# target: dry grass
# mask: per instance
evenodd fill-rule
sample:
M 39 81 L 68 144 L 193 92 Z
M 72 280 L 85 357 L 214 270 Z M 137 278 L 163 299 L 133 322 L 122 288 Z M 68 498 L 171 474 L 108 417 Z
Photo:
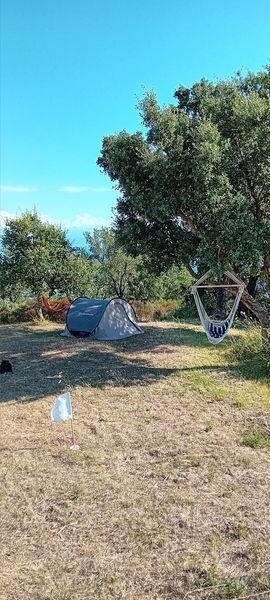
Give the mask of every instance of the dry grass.
M 1 356 L 12 360 L 14 375 L 1 375 L 1 437 L 0 528 L 1 600 L 177 600 L 216 600 L 224 598 L 270 598 L 269 506 L 270 502 L 270 449 L 243 445 L 243 437 L 256 427 L 269 440 L 269 388 L 267 383 L 244 378 L 225 363 L 224 349 L 210 346 L 197 326 L 159 323 L 147 326 L 145 335 L 121 342 L 109 343 L 92 342 L 60 338 L 58 326 L 4 326 L 0 328 Z M 52 424 L 49 417 L 52 403 L 57 393 L 69 389 L 72 393 L 75 416 L 75 431 L 82 450 L 75 452 L 70 450 L 70 428 L 68 423 Z

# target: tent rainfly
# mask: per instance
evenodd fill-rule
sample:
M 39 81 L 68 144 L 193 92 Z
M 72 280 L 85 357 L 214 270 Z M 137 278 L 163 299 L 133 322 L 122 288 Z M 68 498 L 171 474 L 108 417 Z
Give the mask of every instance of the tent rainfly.
M 65 330 L 61 335 L 72 337 L 78 337 L 83 338 L 88 337 L 99 340 L 118 340 L 143 333 L 143 330 L 138 326 L 136 316 L 134 310 L 128 302 L 120 298 L 116 298 L 111 300 L 95 300 L 84 297 L 79 297 L 71 304 L 66 316 L 66 325 Z

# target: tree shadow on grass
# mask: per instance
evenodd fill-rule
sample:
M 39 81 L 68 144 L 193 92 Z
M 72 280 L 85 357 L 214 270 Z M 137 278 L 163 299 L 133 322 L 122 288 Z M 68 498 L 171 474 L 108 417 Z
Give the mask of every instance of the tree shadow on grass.
M 14 373 L 0 376 L 0 402 L 18 401 L 23 402 L 34 401 L 50 395 L 54 396 L 71 387 L 81 386 L 85 387 L 102 388 L 108 385 L 127 387 L 147 385 L 174 373 L 175 369 L 153 367 L 145 359 L 128 356 L 135 338 L 130 338 L 125 352 L 124 347 L 120 351 L 119 342 L 106 342 L 72 339 L 60 337 L 58 330 L 44 331 L 39 330 L 35 331 L 22 328 L 17 328 L 1 333 L 1 358 L 7 358 L 12 362 Z
M 217 361 L 217 352 L 221 351 L 221 360 L 219 364 L 212 364 L 199 366 L 178 368 L 179 371 L 223 371 L 236 378 L 262 382 L 270 387 L 270 378 L 265 365 L 258 355 L 251 359 L 232 363 L 227 362 L 226 352 L 230 347 L 231 341 L 230 337 L 226 338 L 222 343 L 221 347 L 211 344 L 203 331 L 194 330 L 194 326 L 200 325 L 200 322 L 195 321 L 188 327 L 179 323 L 179 327 L 171 328 L 166 326 L 157 328 L 150 326 L 146 326 L 146 331 L 153 335 L 147 336 L 141 345 L 140 341 L 140 337 L 135 339 L 133 344 L 129 348 L 129 352 L 139 352 L 140 350 L 144 352 L 164 352 L 166 345 L 171 352 L 171 346 L 179 346 L 196 347 L 199 349 L 207 349 L 208 352 L 214 354 L 213 361 Z M 234 338 L 242 335 L 238 329 L 232 327 L 231 334 Z M 127 341 L 122 341 L 120 347 L 125 348 Z
M 179 368 L 177 372 L 206 372 L 213 373 L 217 372 L 225 373 L 235 379 L 244 379 L 248 381 L 254 381 L 259 382 L 264 384 L 270 388 L 270 382 L 269 378 L 266 374 L 264 366 L 256 364 L 251 364 L 251 361 L 242 361 L 241 363 L 231 364 L 213 364 L 197 366 Z
M 240 377 L 252 381 L 256 381 L 266 384 L 270 389 L 270 378 L 269 369 L 267 373 L 267 368 L 264 362 L 260 361 L 260 357 L 254 359 L 242 361 L 234 364 L 228 367 L 230 371 L 235 377 Z
M 195 370 L 226 371 L 237 378 L 258 379 L 253 369 L 241 369 L 241 365 L 228 365 L 216 364 L 179 368 L 165 368 L 152 366 L 147 358 L 147 354 L 172 352 L 172 347 L 190 346 L 201 348 L 208 348 L 210 352 L 217 349 L 208 342 L 204 333 L 196 331 L 190 327 L 171 327 L 165 326 L 144 326 L 145 334 L 115 342 L 105 342 L 64 338 L 59 335 L 62 328 L 43 331 L 21 326 L 17 327 L 0 329 L 0 357 L 11 360 L 14 370 L 14 375 L 0 375 L 0 402 L 18 401 L 31 402 L 47 396 L 54 396 L 69 388 L 80 386 L 84 387 L 103 388 L 108 385 L 118 387 L 146 386 L 181 371 Z M 140 355 L 146 353 L 146 358 Z
M 129 347 L 129 352 L 150 352 L 160 350 L 162 353 L 164 350 L 164 346 L 189 346 L 201 348 L 207 348 L 211 351 L 215 347 L 209 343 L 204 332 L 194 330 L 194 329 L 186 327 L 180 323 L 176 323 L 176 327 L 166 327 L 166 322 L 163 326 L 155 327 L 143 324 L 143 329 L 146 335 L 138 336 L 132 338 L 132 344 L 130 344 L 130 339 L 123 340 L 118 342 L 120 350 Z M 197 325 L 194 321 L 194 326 Z
M 166 321 L 162 327 L 160 323 L 158 327 L 154 327 L 151 325 L 143 324 L 143 329 L 145 333 L 150 335 L 142 336 L 137 336 L 132 339 L 132 345 L 130 345 L 130 339 L 119 341 L 119 348 L 124 348 L 129 347 L 129 352 L 150 352 L 159 350 L 163 351 L 164 346 L 187 346 L 201 348 L 206 348 L 210 352 L 214 352 L 217 350 L 217 346 L 209 342 L 205 333 L 202 329 L 199 331 L 193 328 L 200 326 L 200 322 L 195 321 L 188 327 L 180 322 L 174 327 L 166 326 Z M 231 334 L 236 337 L 242 334 L 236 329 L 232 327 Z M 222 342 L 222 348 L 229 346 L 230 342 L 229 337 Z

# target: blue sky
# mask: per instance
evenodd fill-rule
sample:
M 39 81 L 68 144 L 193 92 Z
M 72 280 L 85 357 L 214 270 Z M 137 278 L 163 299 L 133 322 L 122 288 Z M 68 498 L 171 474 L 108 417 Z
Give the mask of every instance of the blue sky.
M 2 0 L 1 36 L 2 40 L 1 57 L 1 214 L 19 214 L 22 210 L 36 208 L 43 218 L 62 223 L 70 232 L 71 238 L 76 242 L 82 239 L 82 231 L 109 222 L 117 194 L 108 178 L 99 171 L 96 162 L 104 135 L 115 133 L 121 130 L 135 131 L 142 127 L 135 106 L 145 90 L 155 89 L 161 103 L 171 103 L 174 91 L 180 83 L 189 86 L 203 76 L 210 79 L 231 76 L 238 68 L 254 70 L 261 69 L 270 59 L 270 0 L 231 0 L 220 2 L 212 0 L 162 0 L 115 0 L 99 2 L 95 0 L 48 0 L 41 2 L 34 0 Z

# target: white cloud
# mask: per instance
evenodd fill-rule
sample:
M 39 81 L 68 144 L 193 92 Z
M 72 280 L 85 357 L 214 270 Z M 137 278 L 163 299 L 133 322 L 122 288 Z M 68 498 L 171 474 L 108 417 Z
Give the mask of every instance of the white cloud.
M 57 219 L 46 214 L 39 215 L 40 219 L 45 222 L 55 225 L 60 225 L 66 229 L 81 229 L 85 227 L 96 227 L 107 226 L 110 224 L 110 220 L 102 217 L 95 217 L 88 213 L 84 213 L 82 214 L 77 214 L 73 217 L 69 218 Z
M 55 188 L 51 188 L 51 191 L 55 191 L 65 193 L 75 194 L 80 193 L 94 193 L 98 194 L 103 193 L 107 193 L 112 191 L 112 188 L 108 187 L 94 187 L 82 185 L 66 185 L 59 187 Z M 40 188 L 33 186 L 27 186 L 5 185 L 0 185 L 0 192 L 5 193 L 31 193 L 41 191 Z
M 89 187 L 85 186 L 65 186 L 58 188 L 59 193 L 60 192 L 69 193 L 84 193 L 89 191 L 90 189 Z
M 101 187 L 95 187 L 90 189 L 94 193 L 104 193 L 111 192 L 112 190 L 111 188 Z
M 85 214 L 79 214 L 75 215 L 74 219 L 70 221 L 70 227 L 78 228 L 89 227 L 107 226 L 111 223 L 109 219 L 105 219 L 102 217 L 94 217 L 87 213 L 83 213 Z
M 38 188 L 31 186 L 33 187 L 27 186 L 23 186 L 5 185 L 1 185 L 0 188 L 1 193 L 30 193 L 38 191 Z
M 58 219 L 51 216 L 47 214 L 40 214 L 38 215 L 42 222 L 47 223 L 54 225 L 60 225 L 66 229 L 82 229 L 86 227 L 93 227 L 110 226 L 110 219 L 106 219 L 102 217 L 95 217 L 88 213 L 84 213 L 82 214 L 76 214 L 75 216 L 68 219 Z M 6 227 L 5 226 L 6 219 L 10 219 L 19 218 L 20 215 L 13 214 L 6 211 L 0 211 L 0 228 Z
M 102 187 L 79 186 L 75 186 L 69 185 L 67 186 L 63 186 L 59 188 L 58 189 L 59 192 L 68 193 L 106 193 L 111 191 L 111 189 L 110 188 Z
M 15 219 L 20 217 L 22 215 L 8 212 L 9 211 L 0 211 L 0 227 L 4 228 L 7 219 Z M 62 224 L 62 221 L 58 219 L 58 220 L 46 214 L 41 214 L 39 215 L 38 215 L 42 222 L 44 222 L 56 225 L 58 224 Z M 63 223 L 64 225 L 64 220 Z
M 40 219 L 43 223 L 48 223 L 54 225 L 61 225 L 66 226 L 67 222 L 67 220 L 63 219 L 57 219 L 46 214 L 38 214 L 38 215 Z

